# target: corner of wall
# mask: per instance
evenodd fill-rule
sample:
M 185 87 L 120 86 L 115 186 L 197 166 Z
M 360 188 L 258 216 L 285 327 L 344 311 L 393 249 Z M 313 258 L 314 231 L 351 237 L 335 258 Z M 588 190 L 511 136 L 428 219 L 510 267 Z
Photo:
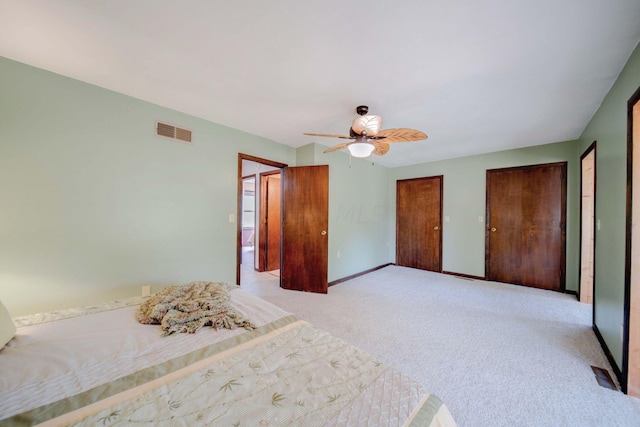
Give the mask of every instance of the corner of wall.
M 315 148 L 317 144 L 315 143 L 309 143 L 309 144 L 296 148 L 296 166 L 307 166 L 314 165 L 316 157 L 316 152 Z

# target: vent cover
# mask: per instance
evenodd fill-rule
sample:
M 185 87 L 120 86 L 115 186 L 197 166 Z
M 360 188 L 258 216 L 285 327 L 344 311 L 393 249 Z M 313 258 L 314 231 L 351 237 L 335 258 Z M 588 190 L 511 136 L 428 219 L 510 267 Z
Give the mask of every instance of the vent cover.
M 189 130 L 176 127 L 165 123 L 157 122 L 156 125 L 156 134 L 160 136 L 178 140 L 187 143 L 192 143 L 192 132 Z

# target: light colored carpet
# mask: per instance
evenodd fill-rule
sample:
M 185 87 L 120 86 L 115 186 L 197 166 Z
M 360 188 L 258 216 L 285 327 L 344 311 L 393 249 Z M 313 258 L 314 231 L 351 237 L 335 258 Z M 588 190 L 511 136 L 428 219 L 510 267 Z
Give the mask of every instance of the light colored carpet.
M 246 273 L 243 266 L 243 288 L 354 344 L 424 384 L 428 390 L 442 398 L 460 426 L 640 426 L 640 400 L 598 385 L 590 366 L 604 367 L 614 376 L 591 327 L 591 306 L 579 303 L 572 295 L 492 282 L 477 281 L 402 267 L 390 266 L 332 287 L 326 295 L 281 290 L 277 278 L 270 275 Z
M 280 277 L 280 269 L 278 269 L 276 270 L 268 271 L 267 273 L 271 275 L 276 277 Z

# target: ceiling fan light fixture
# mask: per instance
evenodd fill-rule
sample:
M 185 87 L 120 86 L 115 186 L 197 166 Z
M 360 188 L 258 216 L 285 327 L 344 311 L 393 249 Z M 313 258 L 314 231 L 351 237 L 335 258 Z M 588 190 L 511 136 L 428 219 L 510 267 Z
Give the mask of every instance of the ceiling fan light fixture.
M 358 158 L 364 158 L 370 156 L 375 149 L 374 145 L 368 142 L 357 142 L 349 145 L 348 149 L 351 155 Z
M 326 153 L 342 150 L 346 148 L 348 149 L 352 157 L 365 158 L 373 154 L 377 156 L 385 155 L 389 150 L 389 143 L 395 143 L 417 141 L 427 139 L 427 135 L 420 131 L 414 129 L 404 128 L 397 128 L 381 130 L 382 124 L 382 117 L 375 115 L 369 115 L 367 106 L 361 105 L 356 108 L 356 111 L 360 117 L 353 120 L 348 136 L 335 134 L 307 133 L 303 135 L 335 138 L 353 140 L 350 142 L 343 142 L 333 146 L 324 151 Z
M 377 115 L 363 115 L 353 120 L 351 128 L 356 134 L 361 135 L 367 135 L 372 136 L 377 134 L 381 130 L 382 126 L 382 117 Z

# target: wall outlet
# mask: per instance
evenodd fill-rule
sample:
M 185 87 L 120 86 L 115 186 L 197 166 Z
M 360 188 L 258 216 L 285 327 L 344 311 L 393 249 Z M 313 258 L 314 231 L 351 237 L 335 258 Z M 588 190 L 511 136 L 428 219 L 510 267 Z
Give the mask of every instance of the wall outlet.
M 150 296 L 151 292 L 150 291 L 150 285 L 144 285 L 146 286 L 142 286 L 142 291 L 141 296 L 145 297 L 146 296 Z
M 341 256 L 341 251 L 337 251 L 337 258 L 340 258 Z
M 229 223 L 234 223 L 235 221 L 235 216 L 232 212 L 228 217 Z

